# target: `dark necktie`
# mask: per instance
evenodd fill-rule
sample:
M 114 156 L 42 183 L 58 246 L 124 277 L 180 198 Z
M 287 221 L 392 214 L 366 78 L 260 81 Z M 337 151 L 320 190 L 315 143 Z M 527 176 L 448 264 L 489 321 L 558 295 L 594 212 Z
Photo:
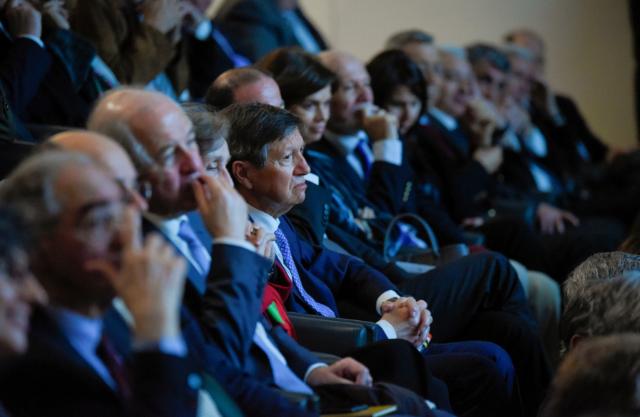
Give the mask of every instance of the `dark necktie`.
M 309 307 L 319 314 L 325 317 L 335 317 L 335 314 L 333 310 L 327 306 L 314 300 L 312 296 L 306 292 L 301 282 L 297 269 L 293 260 L 289 244 L 287 239 L 283 232 L 279 229 L 274 232 L 276 239 L 276 243 L 282 255 L 284 265 L 287 268 L 291 275 L 290 279 L 298 293 Z
M 96 349 L 96 353 L 99 359 L 103 362 L 116 384 L 118 393 L 124 398 L 127 399 L 131 397 L 131 388 L 129 384 L 129 378 L 128 373 L 124 359 L 116 350 L 106 335 L 103 334 L 99 344 Z
M 363 175 L 365 179 L 368 178 L 373 164 L 373 162 L 370 155 L 365 148 L 368 146 L 365 140 L 360 140 L 354 151 L 355 156 L 357 157 L 361 164 Z

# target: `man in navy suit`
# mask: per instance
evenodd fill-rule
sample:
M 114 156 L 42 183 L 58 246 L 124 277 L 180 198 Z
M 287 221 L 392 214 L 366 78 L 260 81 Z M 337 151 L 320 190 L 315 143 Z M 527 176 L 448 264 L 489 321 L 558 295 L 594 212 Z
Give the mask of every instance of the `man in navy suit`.
M 28 352 L 7 370 L 1 379 L 3 402 L 11 412 L 18 415 L 59 416 L 191 416 L 196 414 L 197 392 L 192 381 L 194 370 L 187 357 L 187 350 L 180 330 L 179 309 L 186 266 L 157 235 L 142 242 L 138 232 L 139 211 L 114 180 L 88 158 L 62 151 L 52 151 L 39 154 L 27 160 L 16 169 L 3 185 L 1 199 L 23 213 L 35 234 L 35 251 L 31 260 L 35 274 L 49 295 L 50 305 L 37 311 L 32 320 Z M 127 314 L 135 324 L 134 332 L 114 313 L 112 305 L 115 295 L 120 297 Z
M 296 126 L 295 118 L 274 107 L 260 104 L 241 105 L 235 104 L 223 112 L 230 120 L 229 142 L 232 172 L 236 185 L 251 207 L 250 214 L 255 222 L 269 232 L 274 232 L 278 244 L 277 257 L 286 271 L 293 288 L 287 303 L 289 309 L 331 317 L 339 314 L 336 299 L 345 298 L 362 308 L 377 312 L 383 318 L 378 322 L 380 333 L 389 338 L 403 338 L 418 344 L 426 335 L 408 325 L 409 321 L 396 315 L 403 310 L 406 298 L 400 298 L 397 288 L 382 274 L 349 256 L 342 255 L 317 247 L 313 247 L 299 239 L 284 216 L 293 206 L 304 200 L 306 187 L 304 176 L 310 171 L 302 155 L 302 140 Z M 535 335 L 522 291 L 515 276 L 488 284 L 494 277 L 488 278 L 487 286 L 467 287 L 461 281 L 458 286 L 448 278 L 446 284 L 440 280 L 449 274 L 444 269 L 431 272 L 417 295 L 432 299 L 441 309 L 439 314 L 446 322 L 441 331 L 459 338 L 469 333 L 468 324 L 476 320 L 483 323 L 483 332 L 475 333 L 480 338 L 495 340 L 504 345 L 513 356 L 521 372 L 520 382 L 527 391 L 527 412 L 534 412 L 548 378 L 540 342 Z M 461 262 L 473 262 L 474 256 Z M 463 316 L 456 313 L 463 306 Z M 421 332 L 429 331 L 425 325 Z M 497 268 L 490 273 L 500 273 Z M 448 311 L 444 305 L 452 305 Z M 537 362 L 532 368 L 531 361 Z
M 159 94 L 129 89 L 109 93 L 98 105 L 89 122 L 90 128 L 108 133 L 126 147 L 140 173 L 140 178 L 150 184 L 153 192 L 149 199 L 150 213 L 146 214 L 149 225 L 162 233 L 190 263 L 187 304 L 196 316 L 218 353 L 214 359 L 225 358 L 237 372 L 220 375 L 213 369 L 214 375 L 224 382 L 238 382 L 226 384 L 232 395 L 250 415 L 267 415 L 271 412 L 280 415 L 296 415 L 296 406 L 284 406 L 282 398 L 272 388 L 276 387 L 304 394 L 317 393 L 321 398 L 321 404 L 336 404 L 360 401 L 367 403 L 390 402 L 397 403 L 406 411 L 427 415 L 431 413 L 415 394 L 389 384 L 369 386 L 371 381 L 367 368 L 349 357 L 327 366 L 288 337 L 279 326 L 272 327 L 261 319 L 260 299 L 267 272 L 260 270 L 265 261 L 243 237 L 247 220 L 245 203 L 229 184 L 204 176 L 191 122 L 174 102 Z M 214 237 L 211 254 L 207 252 L 184 213 L 195 208 L 195 196 L 200 196 L 198 203 L 208 230 Z M 218 200 L 230 203 L 224 210 L 213 210 Z M 224 282 L 217 282 L 211 278 L 222 277 Z M 225 285 L 233 291 L 223 291 Z

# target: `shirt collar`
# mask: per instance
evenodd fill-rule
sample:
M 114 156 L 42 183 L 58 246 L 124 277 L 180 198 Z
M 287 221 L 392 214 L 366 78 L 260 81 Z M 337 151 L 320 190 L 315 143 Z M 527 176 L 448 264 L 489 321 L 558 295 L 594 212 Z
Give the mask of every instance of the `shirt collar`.
M 273 233 L 279 228 L 280 220 L 273 217 L 267 213 L 257 209 L 249 205 L 248 210 L 249 215 L 252 220 L 256 225 L 261 227 L 265 232 L 269 233 Z
M 103 322 L 102 318 L 93 318 L 85 316 L 64 308 L 56 307 L 52 307 L 48 309 L 52 317 L 71 344 L 77 351 L 81 351 L 85 350 L 91 353 L 95 351 L 99 343 L 102 336 L 103 326 Z
M 430 114 L 442 124 L 447 130 L 452 131 L 458 127 L 458 123 L 455 118 L 439 109 L 434 107 L 429 110 Z
M 367 140 L 366 133 L 362 130 L 353 135 L 341 135 L 327 130 L 325 133 L 325 137 L 332 145 L 338 149 L 340 153 L 344 156 L 350 155 L 355 149 L 358 145 L 361 140 Z
M 184 214 L 177 217 L 171 218 L 162 217 L 158 215 L 149 212 L 145 212 L 144 217 L 146 218 L 153 224 L 166 236 L 173 238 L 177 238 L 180 229 L 180 225 L 183 220 L 188 220 L 186 215 Z

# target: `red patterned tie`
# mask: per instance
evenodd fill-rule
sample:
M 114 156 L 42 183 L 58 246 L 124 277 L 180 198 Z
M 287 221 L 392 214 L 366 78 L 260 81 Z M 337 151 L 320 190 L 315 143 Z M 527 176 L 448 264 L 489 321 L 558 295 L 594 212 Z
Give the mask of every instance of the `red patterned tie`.
M 110 374 L 117 386 L 117 390 L 122 397 L 126 399 L 131 398 L 131 391 L 128 374 L 125 362 L 123 358 L 114 347 L 106 335 L 103 334 L 99 344 L 98 345 L 96 351 L 97 356 L 101 359 L 107 368 Z

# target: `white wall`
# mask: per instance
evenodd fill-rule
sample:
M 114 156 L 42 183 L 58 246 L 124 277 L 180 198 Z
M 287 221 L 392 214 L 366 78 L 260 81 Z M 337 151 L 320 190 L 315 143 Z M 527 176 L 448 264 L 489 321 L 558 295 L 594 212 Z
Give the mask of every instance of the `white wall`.
M 633 64 L 630 27 L 626 0 L 300 0 L 302 6 L 333 47 L 351 52 L 366 60 L 379 51 L 389 35 L 397 31 L 412 28 L 423 29 L 435 36 L 438 43 L 463 45 L 476 41 L 499 42 L 506 31 L 518 27 L 527 27 L 541 34 L 547 43 L 547 78 L 554 88 L 573 97 L 578 103 L 592 128 L 606 142 L 615 146 L 628 146 L 636 143 L 633 96 Z M 216 0 L 211 9 L 213 14 L 223 0 Z
M 363 59 L 367 59 L 377 52 L 391 33 L 408 28 L 420 28 L 434 35 L 439 43 L 464 44 L 478 40 L 498 42 L 506 31 L 513 28 L 526 26 L 542 34 L 547 43 L 547 73 L 550 84 L 558 90 L 570 94 L 579 104 L 593 129 L 608 143 L 623 146 L 635 143 L 635 128 L 632 93 L 633 69 L 630 28 L 626 0 L 301 0 L 304 9 L 334 47 L 352 52 Z

